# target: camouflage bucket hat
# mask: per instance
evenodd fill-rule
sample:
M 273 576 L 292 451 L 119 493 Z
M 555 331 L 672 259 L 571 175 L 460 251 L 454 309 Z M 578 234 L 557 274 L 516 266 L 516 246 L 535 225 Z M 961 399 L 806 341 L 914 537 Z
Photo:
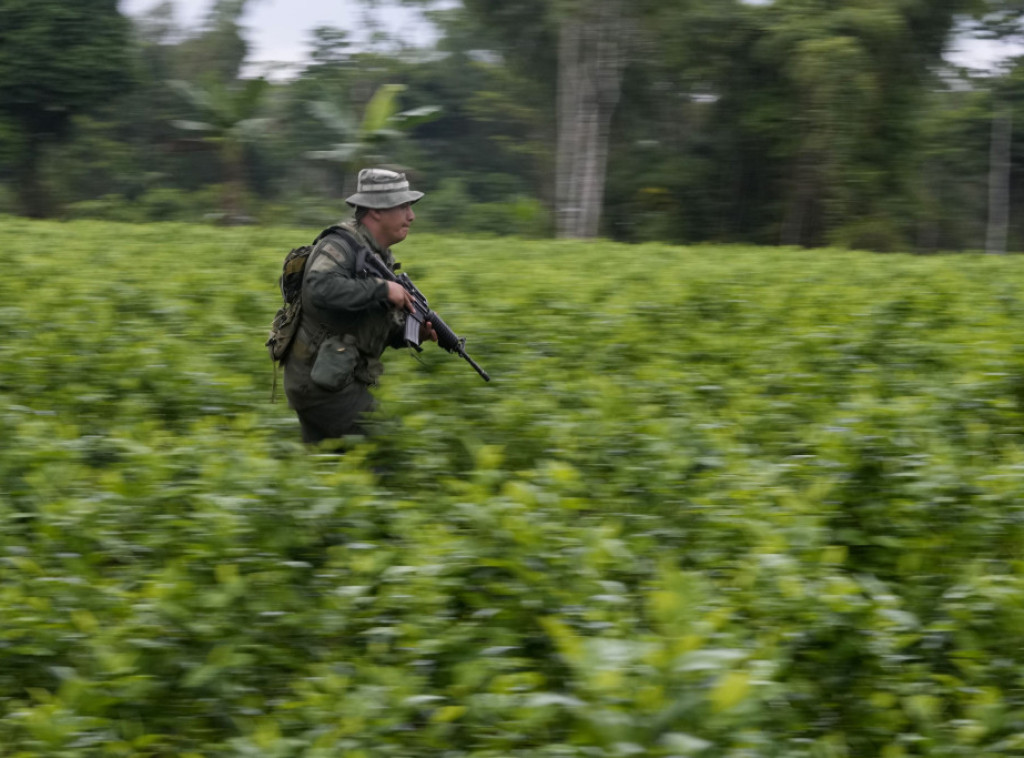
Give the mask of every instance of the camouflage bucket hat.
M 361 169 L 358 176 L 356 193 L 347 198 L 345 202 L 351 206 L 375 209 L 387 209 L 407 203 L 415 203 L 425 195 L 421 192 L 411 190 L 405 174 L 378 168 Z

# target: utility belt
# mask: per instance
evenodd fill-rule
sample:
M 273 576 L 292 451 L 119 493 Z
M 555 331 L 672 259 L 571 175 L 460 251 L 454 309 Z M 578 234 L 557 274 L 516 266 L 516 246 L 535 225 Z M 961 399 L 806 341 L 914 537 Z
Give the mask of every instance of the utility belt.
M 355 335 L 336 331 L 323 324 L 318 324 L 308 317 L 302 319 L 292 350 L 294 357 L 311 364 L 310 379 L 321 389 L 332 392 L 341 391 L 354 381 L 373 387 L 385 370 L 383 364 L 377 357 L 366 354 L 358 349 Z

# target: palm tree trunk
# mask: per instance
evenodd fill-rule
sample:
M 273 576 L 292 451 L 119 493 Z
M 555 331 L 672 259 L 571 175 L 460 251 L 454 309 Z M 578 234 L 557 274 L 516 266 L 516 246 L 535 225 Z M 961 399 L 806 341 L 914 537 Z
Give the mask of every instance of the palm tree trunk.
M 620 97 L 622 77 L 631 36 L 622 0 L 597 0 L 562 21 L 559 31 L 559 73 L 557 103 L 558 131 L 556 165 L 556 225 L 558 236 L 565 238 L 595 238 L 599 232 L 607 166 L 611 120 Z

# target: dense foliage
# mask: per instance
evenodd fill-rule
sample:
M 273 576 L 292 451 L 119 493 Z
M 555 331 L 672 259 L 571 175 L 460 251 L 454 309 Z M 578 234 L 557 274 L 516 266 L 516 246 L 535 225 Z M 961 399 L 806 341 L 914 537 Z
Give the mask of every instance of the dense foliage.
M 0 148 L 9 141 L 11 173 L 20 193 L 23 212 L 29 215 L 47 215 L 51 212 L 37 177 L 45 143 L 66 139 L 74 116 L 103 104 L 122 92 L 130 80 L 130 22 L 118 12 L 116 0 L 84 0 L 71 4 L 42 0 L 1 0 L 0 5 Z
M 223 220 L 314 226 L 328 222 L 361 164 L 401 165 L 446 208 L 431 220 L 436 230 L 538 237 L 592 232 L 622 241 L 779 243 L 893 250 L 974 250 L 984 247 L 991 183 L 1005 188 L 992 205 L 1020 207 L 1022 115 L 1019 60 L 1001 69 L 969 72 L 952 67 L 942 53 L 955 46 L 968 16 L 987 19 L 990 35 L 1018 41 L 1021 4 L 1010 0 L 775 0 L 706 0 L 579 3 L 560 0 L 403 1 L 428 11 L 437 42 L 418 49 L 388 24 L 386 13 L 349 12 L 344 23 L 358 29 L 310 29 L 308 58 L 287 70 L 252 60 L 244 37 L 249 0 L 211 0 L 207 17 L 195 28 L 179 28 L 169 0 L 130 20 L 118 15 L 111 0 L 91 0 L 85 17 L 60 3 L 0 0 L 0 120 L 0 211 L 137 222 Z M 576 57 L 563 55 L 573 30 L 596 33 L 580 10 L 606 7 L 610 46 L 587 42 Z M 362 129 L 375 94 L 388 86 L 401 93 L 385 126 L 370 135 Z M 58 122 L 69 143 L 27 145 L 25 119 Z M 1014 115 L 996 154 L 1009 154 L 1006 166 L 990 175 L 993 114 Z M 1015 251 L 1024 245 L 1019 213 L 993 225 Z M 567 230 L 574 207 L 587 217 L 586 232 Z M 557 95 L 587 89 L 578 109 Z M 599 132 L 573 136 L 572 125 L 599 124 Z
M 421 757 L 660 756 L 828 758 L 844 756 L 1012 756 L 1024 751 L 1024 506 L 1024 354 L 1018 344 L 1024 276 L 1019 258 L 878 256 L 713 246 L 692 248 L 413 237 L 399 249 L 407 269 L 495 379 L 486 385 L 459 359 L 428 348 L 419 364 L 401 351 L 388 355 L 377 438 L 348 444 L 344 457 L 302 449 L 296 423 L 283 403 L 270 404 L 271 372 L 262 344 L 276 303 L 275 278 L 283 251 L 300 242 L 295 231 L 37 222 L 2 220 L 0 444 L 0 752 L 21 758 L 102 756 Z

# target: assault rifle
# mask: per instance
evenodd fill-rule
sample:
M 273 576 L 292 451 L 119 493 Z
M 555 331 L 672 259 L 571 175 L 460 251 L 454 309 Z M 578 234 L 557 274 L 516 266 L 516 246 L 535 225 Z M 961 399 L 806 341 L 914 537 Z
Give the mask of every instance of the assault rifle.
M 407 344 L 421 352 L 420 327 L 425 322 L 430 322 L 438 338 L 438 345 L 450 353 L 457 354 L 468 362 L 486 382 L 491 379 L 485 370 L 472 359 L 465 350 L 466 339 L 458 337 L 437 313 L 430 309 L 426 298 L 411 281 L 406 273 L 395 275 L 379 257 L 371 253 L 360 257 L 364 260 L 363 269 L 367 274 L 400 284 L 412 296 L 413 309 L 406 319 L 404 338 Z

